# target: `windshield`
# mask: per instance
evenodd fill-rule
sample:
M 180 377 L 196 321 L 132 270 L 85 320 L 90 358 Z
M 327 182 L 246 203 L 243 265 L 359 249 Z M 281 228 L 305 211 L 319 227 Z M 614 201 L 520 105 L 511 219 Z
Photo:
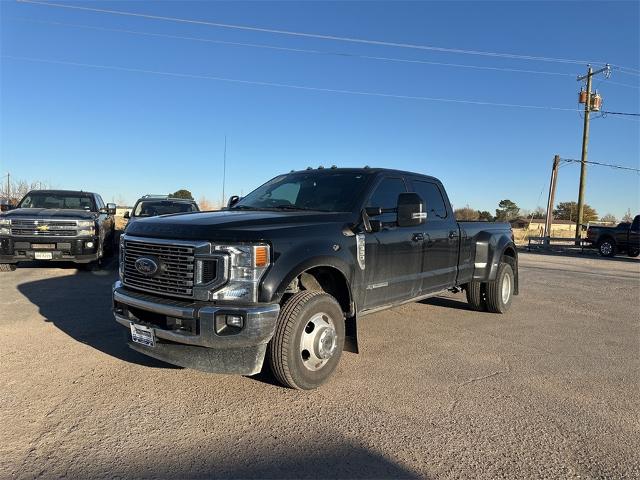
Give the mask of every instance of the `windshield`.
M 353 209 L 357 200 L 361 195 L 371 175 L 355 172 L 312 171 L 314 172 L 301 172 L 278 176 L 256 189 L 238 202 L 232 209 L 274 209 L 309 210 L 333 212 L 348 212 Z
M 19 204 L 17 208 L 34 208 L 57 209 L 76 209 L 92 211 L 96 211 L 93 197 L 87 194 L 71 193 L 32 192 L 26 195 Z
M 140 217 L 146 217 L 155 216 L 178 213 L 182 213 L 198 211 L 196 204 L 185 202 L 178 202 L 167 200 L 155 200 L 153 201 L 142 201 L 137 204 L 133 212 L 133 216 Z

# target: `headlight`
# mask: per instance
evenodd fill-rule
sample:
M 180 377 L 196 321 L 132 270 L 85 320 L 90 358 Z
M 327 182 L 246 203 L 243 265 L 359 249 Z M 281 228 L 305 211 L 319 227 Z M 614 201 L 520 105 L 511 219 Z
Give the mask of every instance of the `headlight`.
M 221 252 L 229 255 L 229 276 L 228 283 L 219 290 L 212 292 L 212 300 L 234 300 L 254 302 L 258 302 L 258 292 L 259 284 L 270 263 L 270 246 L 263 244 L 245 244 L 241 245 L 213 245 L 213 252 Z
M 11 234 L 10 233 L 11 220 L 9 219 L 0 218 L 0 234 L 7 235 Z
M 91 220 L 80 220 L 77 224 L 77 234 L 80 236 L 90 236 L 95 234 L 95 222 Z

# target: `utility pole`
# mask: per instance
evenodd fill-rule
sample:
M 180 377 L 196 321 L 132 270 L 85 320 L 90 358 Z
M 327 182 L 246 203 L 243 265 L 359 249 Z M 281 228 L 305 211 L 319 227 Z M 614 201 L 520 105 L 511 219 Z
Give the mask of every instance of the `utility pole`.
M 225 194 L 226 172 L 226 164 L 227 142 L 227 137 L 225 134 L 224 140 L 224 144 L 223 165 L 223 170 L 222 191 L 222 197 L 221 208 L 224 208 L 225 204 Z
M 7 175 L 7 205 L 9 205 L 10 201 L 10 172 L 8 172 Z
M 558 170 L 560 161 L 560 156 L 555 154 L 553 162 L 547 207 L 546 218 L 545 220 L 544 243 L 547 247 L 550 243 L 551 231 L 553 220 L 553 211 L 557 181 Z
M 584 209 L 584 197 L 586 182 L 586 165 L 588 149 L 590 118 L 590 111 L 600 111 L 601 102 L 601 98 L 596 91 L 595 96 L 591 90 L 592 80 L 593 76 L 603 72 L 608 79 L 611 71 L 609 64 L 602 68 L 594 72 L 592 66 L 588 65 L 587 75 L 578 76 L 577 80 L 582 81 L 586 79 L 586 92 L 580 91 L 579 103 L 585 103 L 581 159 L 581 165 L 577 211 L 577 220 L 575 236 L 577 246 L 580 243 L 582 228 Z

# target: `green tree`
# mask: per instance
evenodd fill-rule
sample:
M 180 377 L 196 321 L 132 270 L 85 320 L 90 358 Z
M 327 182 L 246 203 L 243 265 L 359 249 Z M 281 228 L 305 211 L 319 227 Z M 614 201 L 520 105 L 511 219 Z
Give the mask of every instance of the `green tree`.
M 499 207 L 496 211 L 496 221 L 509 221 L 513 219 L 517 218 L 520 210 L 518 206 L 512 201 L 508 199 L 504 199 L 499 202 Z
M 483 221 L 487 221 L 491 222 L 495 220 L 494 216 L 488 211 L 480 211 L 478 220 Z
M 560 202 L 553 211 L 554 219 L 563 220 L 577 221 L 578 214 L 577 211 L 577 202 Z M 587 204 L 584 204 L 583 209 L 583 221 L 584 223 L 598 220 L 599 216 L 596 210 Z
M 177 198 L 193 200 L 193 197 L 190 191 L 185 189 L 181 189 L 169 195 L 172 196 L 170 197 Z
M 454 212 L 456 219 L 462 221 L 473 221 L 478 220 L 479 216 L 479 212 L 471 208 L 467 205 L 466 207 L 457 209 Z

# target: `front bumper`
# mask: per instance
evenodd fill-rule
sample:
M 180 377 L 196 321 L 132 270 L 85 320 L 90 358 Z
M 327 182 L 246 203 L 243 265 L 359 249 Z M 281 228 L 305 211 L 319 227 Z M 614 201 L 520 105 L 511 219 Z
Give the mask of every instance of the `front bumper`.
M 157 359 L 179 366 L 215 373 L 251 375 L 259 373 L 262 368 L 267 345 L 274 333 L 280 308 L 278 304 L 270 304 L 255 306 L 214 306 L 208 303 L 173 300 L 126 290 L 118 280 L 113 286 L 113 310 L 116 321 L 127 328 L 133 323 L 142 325 L 152 328 L 156 339 L 155 346 L 149 347 L 129 341 L 129 346 L 135 350 Z M 244 319 L 244 327 L 236 333 L 231 334 L 227 333 L 221 334 L 216 331 L 216 315 L 231 314 L 241 315 Z
M 99 249 L 99 237 L 95 236 L 91 237 L 75 237 L 71 238 L 59 237 L 53 237 L 49 238 L 45 237 L 4 237 L 0 238 L 0 263 L 5 263 L 14 264 L 19 262 L 34 261 L 36 252 L 46 252 L 51 253 L 52 258 L 44 261 L 68 261 L 78 263 L 87 263 L 95 261 L 100 258 Z M 47 246 L 47 248 L 33 248 L 39 245 Z M 87 247 L 87 242 L 91 242 L 93 247 Z

